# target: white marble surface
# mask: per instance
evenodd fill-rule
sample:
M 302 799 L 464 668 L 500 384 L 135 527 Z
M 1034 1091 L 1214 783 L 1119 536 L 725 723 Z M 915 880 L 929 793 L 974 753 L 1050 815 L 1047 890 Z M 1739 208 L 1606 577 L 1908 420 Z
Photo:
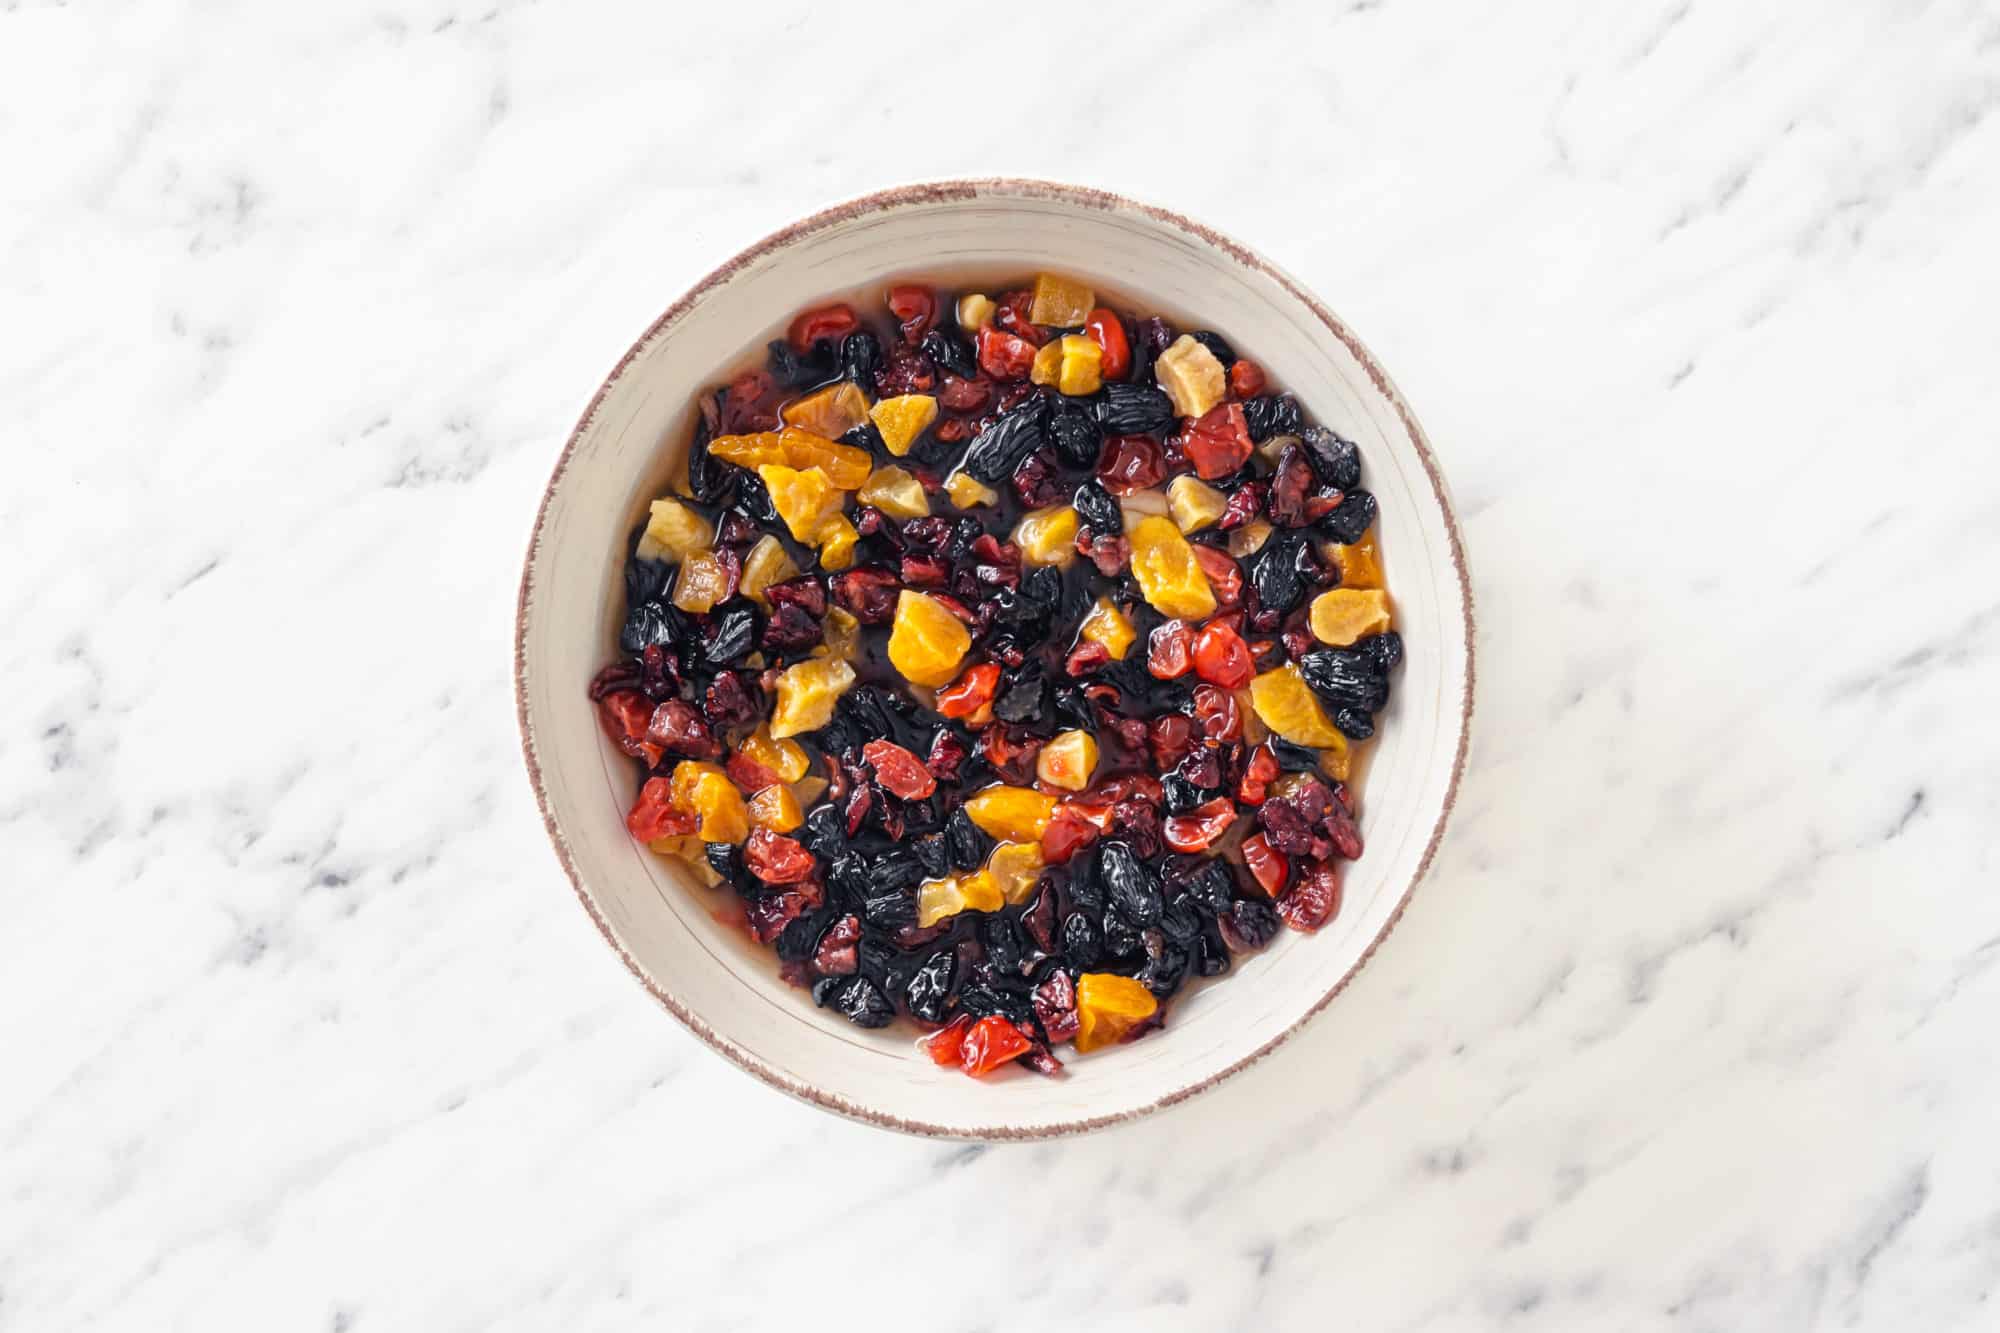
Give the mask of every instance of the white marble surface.
M 2000 10 L 1983 3 L 1638 3 L 1061 6 L 937 48 L 937 5 L 898 21 L 832 5 L 70 3 L 0 1 L 0 890 L 0 1329 L 403 1330 L 749 1327 L 1122 1328 L 1988 1329 L 2000 1324 L 2000 867 L 1996 867 L 2000 542 Z M 1323 292 L 1393 369 L 1446 459 L 1470 534 L 1482 612 L 1481 706 L 1460 814 L 1433 878 L 1359 983 L 1275 1059 L 1176 1112 L 1082 1141 L 988 1149 L 908 1141 L 789 1103 L 709 1054 L 640 992 L 577 908 L 532 814 L 506 676 L 517 561 L 554 450 L 604 370 L 683 285 L 745 242 L 823 202 L 906 177 L 997 171 L 1068 177 L 1179 205 L 1264 249 Z

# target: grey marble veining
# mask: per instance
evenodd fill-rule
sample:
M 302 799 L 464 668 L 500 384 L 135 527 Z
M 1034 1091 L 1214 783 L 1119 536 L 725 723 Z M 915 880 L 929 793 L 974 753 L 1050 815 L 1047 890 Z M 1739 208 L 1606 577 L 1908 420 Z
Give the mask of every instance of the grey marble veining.
M 391 1330 L 827 1326 L 893 1308 L 933 1328 L 1992 1329 L 2000 1277 L 1999 864 L 2000 566 L 2000 13 L 1989 3 L 1287 4 L 1040 7 L 940 56 L 936 9 L 897 19 L 820 5 L 0 3 L 0 865 L 0 1329 Z M 562 883 L 521 777 L 507 668 L 517 562 L 554 450 L 605 369 L 682 287 L 745 242 L 829 199 L 915 176 L 1003 172 L 1066 177 L 1178 206 L 1260 247 L 1328 297 L 1390 367 L 1437 443 L 1463 510 L 1481 605 L 1480 713 L 1460 811 L 1432 878 L 1358 983 L 1274 1059 L 1177 1111 L 1082 1141 L 993 1149 L 905 1141 L 786 1102 L 709 1054 L 630 984 Z

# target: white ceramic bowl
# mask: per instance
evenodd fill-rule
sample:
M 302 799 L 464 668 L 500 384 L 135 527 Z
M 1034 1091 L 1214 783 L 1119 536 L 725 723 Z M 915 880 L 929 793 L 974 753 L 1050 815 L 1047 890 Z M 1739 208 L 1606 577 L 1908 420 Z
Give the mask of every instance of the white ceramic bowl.
M 1463 764 L 1472 699 L 1472 609 L 1464 552 L 1439 467 L 1407 405 L 1353 334 L 1293 279 L 1241 245 L 1175 214 L 1096 191 L 1025 180 L 968 180 L 896 188 L 829 209 L 752 245 L 680 297 L 615 366 L 561 452 L 536 521 L 520 592 L 516 653 L 517 699 L 527 766 L 560 862 L 609 943 L 649 991 L 703 1040 L 765 1082 L 833 1111 L 913 1133 L 997 1139 L 1072 1133 L 1132 1117 L 1200 1092 L 1264 1055 L 1338 994 L 1390 929 L 1437 849 Z M 1325 422 L 1358 442 L 1379 508 L 1383 561 L 1407 652 L 1362 795 L 1365 856 L 1349 868 L 1339 917 L 1312 937 L 1283 931 L 1270 948 L 1177 999 L 1166 1032 L 1071 1061 L 1060 1079 L 1012 1073 L 980 1081 L 936 1069 L 901 1022 L 874 1033 L 855 1028 L 776 978 L 772 955 L 711 915 L 712 903 L 668 862 L 634 843 L 621 822 L 637 786 L 633 765 L 603 737 L 585 693 L 592 675 L 615 654 L 626 538 L 690 437 L 694 395 L 776 336 L 795 312 L 830 294 L 877 288 L 888 277 L 1028 274 L 1045 268 L 1089 279 L 1140 309 L 1219 332 Z

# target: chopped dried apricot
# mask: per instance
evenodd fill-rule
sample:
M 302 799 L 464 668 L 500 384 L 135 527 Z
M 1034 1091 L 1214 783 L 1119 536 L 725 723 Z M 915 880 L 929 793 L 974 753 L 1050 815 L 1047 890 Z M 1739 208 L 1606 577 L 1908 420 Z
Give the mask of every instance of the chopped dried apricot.
M 1336 646 L 1349 646 L 1361 638 L 1383 632 L 1391 626 L 1391 616 L 1387 593 L 1379 588 L 1372 589 L 1340 587 L 1328 591 L 1315 598 L 1310 607 L 1309 622 L 1313 633 L 1321 642 Z
M 927 928 L 964 911 L 996 911 L 1005 901 L 999 886 L 991 874 L 982 869 L 974 872 L 925 881 L 918 887 L 918 928 Z
M 1149 516 L 1134 524 L 1127 535 L 1132 547 L 1131 568 L 1147 602 L 1164 615 L 1192 619 L 1204 619 L 1216 611 L 1215 597 L 1200 566 L 1177 526 L 1169 519 Z
M 1036 774 L 1043 783 L 1070 791 L 1081 791 L 1088 787 L 1099 758 L 1097 742 L 1089 733 L 1081 730 L 1070 730 L 1061 733 L 1044 745 L 1037 755 Z
M 749 833 L 748 813 L 742 795 L 724 773 L 710 765 L 704 765 L 705 770 L 696 774 L 688 790 L 686 806 L 699 819 L 697 834 L 704 842 L 741 843 Z M 673 781 L 679 782 L 679 765 Z
M 829 440 L 836 440 L 854 427 L 869 419 L 870 411 L 866 397 L 852 381 L 843 380 L 795 402 L 783 409 L 781 416 L 784 423 Z
M 1036 276 L 1028 319 L 1034 324 L 1048 328 L 1069 328 L 1083 326 L 1096 302 L 1093 289 L 1075 281 L 1053 274 L 1043 273 Z
M 1227 391 L 1225 372 L 1220 362 L 1207 346 L 1190 335 L 1183 335 L 1160 354 L 1155 364 L 1155 377 L 1159 387 L 1167 393 L 1178 416 L 1199 418 L 1224 399 Z
M 919 685 L 936 686 L 949 682 L 957 673 L 960 663 L 971 644 L 971 634 L 955 615 L 934 597 L 905 589 L 899 595 L 887 651 L 891 662 L 907 679 Z
M 771 585 L 794 577 L 800 572 L 783 545 L 776 537 L 765 534 L 753 545 L 744 560 L 739 590 L 743 595 L 760 604 L 767 604 L 765 590 Z
M 996 505 L 1000 498 L 997 492 L 961 470 L 953 472 L 944 483 L 945 492 L 955 507 L 965 509 Z
M 841 571 L 852 566 L 859 535 L 852 523 L 844 514 L 833 513 L 822 521 L 815 535 L 819 551 L 820 565 L 824 570 Z
M 1023 516 L 1012 533 L 1011 540 L 1019 548 L 1022 561 L 1032 565 L 1068 566 L 1075 558 L 1075 540 L 1079 522 L 1077 511 L 1068 504 L 1033 511 Z
M 1039 348 L 1032 358 L 1029 375 L 1030 382 L 1039 385 L 1055 385 L 1060 375 L 1062 360 L 1062 349 L 1059 341 L 1052 341 Z
M 903 467 L 890 466 L 876 469 L 856 494 L 859 503 L 877 508 L 892 517 L 905 520 L 929 516 L 930 512 L 928 497 L 921 483 Z
M 1045 863 L 1040 846 L 1035 843 L 1001 842 L 987 858 L 985 870 L 999 888 L 1006 903 L 1016 905 L 1025 902 L 1036 886 Z
M 1057 798 L 1026 788 L 992 785 L 975 794 L 965 802 L 964 809 L 974 824 L 989 835 L 999 840 L 1017 842 L 1039 842 L 1057 806 Z
M 858 661 L 861 653 L 860 623 L 849 611 L 840 607 L 828 608 L 822 627 L 822 643 L 813 650 L 813 656 L 833 658 L 848 662 Z
M 913 444 L 937 418 L 939 409 L 937 397 L 920 394 L 906 394 L 880 400 L 869 412 L 890 454 L 900 457 L 907 455 Z
M 1113 660 L 1124 660 L 1136 639 L 1136 631 L 1130 619 L 1107 597 L 1099 597 L 1080 625 L 1079 636 L 1081 640 L 1100 644 Z
M 804 749 L 795 741 L 774 739 L 767 725 L 761 725 L 739 745 L 739 753 L 775 774 L 780 781 L 789 783 L 798 781 L 806 775 L 811 763 Z
M 1158 1011 L 1158 1001 L 1145 985 L 1134 978 L 1108 973 L 1084 973 L 1077 981 L 1077 1013 L 1080 1025 L 1075 1040 L 1076 1050 L 1085 1053 L 1117 1042 Z
M 806 543 L 815 542 L 825 521 L 839 512 L 845 497 L 823 470 L 814 466 L 801 470 L 778 464 L 763 464 L 756 469 L 768 489 L 773 506 L 796 540 Z
M 776 689 L 776 702 L 769 725 L 769 733 L 773 738 L 781 739 L 823 727 L 831 720 L 836 702 L 856 680 L 854 669 L 847 661 L 833 657 L 810 659 L 787 668 L 780 674 Z
M 1070 396 L 1082 396 L 1096 393 L 1103 386 L 1102 363 L 1103 349 L 1093 340 L 1084 335 L 1064 335 L 1055 345 L 1059 348 L 1059 361 L 1055 383 L 1060 393 Z
M 1191 534 L 1214 525 L 1222 516 L 1227 504 L 1227 497 L 1193 476 L 1183 474 L 1172 478 L 1167 491 L 1169 513 L 1183 533 Z
M 1294 743 L 1316 747 L 1344 746 L 1344 738 L 1327 716 L 1317 696 L 1306 682 L 1297 665 L 1289 663 L 1256 676 L 1250 683 L 1253 708 L 1260 719 L 1273 731 Z
M 750 823 L 754 828 L 764 828 L 779 833 L 787 833 L 799 827 L 803 821 L 800 804 L 791 788 L 781 783 L 763 787 L 749 800 L 747 810 Z
M 693 613 L 705 613 L 730 594 L 728 572 L 712 552 L 702 551 L 688 556 L 680 567 L 672 599 L 674 605 L 681 610 Z
M 1357 589 L 1382 588 L 1384 583 L 1376 538 L 1372 529 L 1356 542 L 1348 545 L 1332 545 L 1333 560 L 1340 570 L 1340 587 Z
M 747 468 L 757 469 L 772 464 L 797 470 L 818 467 L 836 487 L 848 491 L 859 487 L 866 479 L 873 465 L 866 450 L 843 444 L 795 427 L 786 427 L 782 430 L 716 437 L 709 445 L 710 455 Z
M 651 503 L 647 525 L 636 550 L 638 558 L 682 561 L 695 552 L 705 550 L 714 543 L 714 530 L 709 521 L 693 510 L 673 499 L 663 498 Z

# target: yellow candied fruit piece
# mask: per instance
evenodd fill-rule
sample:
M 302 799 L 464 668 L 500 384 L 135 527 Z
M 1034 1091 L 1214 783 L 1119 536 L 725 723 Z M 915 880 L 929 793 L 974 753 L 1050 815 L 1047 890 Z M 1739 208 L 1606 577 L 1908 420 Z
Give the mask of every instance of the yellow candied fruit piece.
M 1104 973 L 1084 973 L 1077 982 L 1077 1007 L 1079 1027 L 1075 1040 L 1076 1051 L 1084 1053 L 1118 1042 L 1157 1011 L 1158 1001 L 1144 984 L 1134 978 Z
M 1254 677 L 1250 685 L 1253 709 L 1266 726 L 1284 738 L 1298 744 L 1316 747 L 1344 746 L 1344 738 L 1327 716 L 1318 698 L 1293 662 Z
M 1136 639 L 1136 631 L 1129 618 L 1107 597 L 1100 597 L 1084 618 L 1079 629 L 1080 638 L 1101 644 L 1113 660 L 1123 660 Z
M 737 747 L 743 756 L 776 774 L 785 783 L 797 782 L 805 776 L 810 766 L 810 760 L 804 749 L 793 740 L 773 738 L 767 725 L 761 724 Z
M 968 337 L 976 335 L 977 331 L 991 322 L 997 310 L 996 303 L 982 293 L 968 293 L 960 298 L 956 307 L 957 322 L 961 331 Z
M 1271 524 L 1263 519 L 1259 518 L 1251 520 L 1230 533 L 1227 542 L 1227 551 L 1239 561 L 1260 550 L 1274 530 Z
M 1227 497 L 1195 476 L 1184 474 L 1174 478 L 1169 484 L 1167 494 L 1170 515 L 1183 533 L 1191 534 L 1214 525 L 1222 517 L 1227 505 Z
M 990 836 L 1002 841 L 1038 843 L 1056 809 L 1057 798 L 1031 789 L 996 785 L 984 789 L 967 800 L 963 807 L 971 821 Z
M 905 520 L 929 516 L 930 512 L 928 497 L 920 481 L 902 467 L 890 466 L 876 469 L 856 494 L 859 503 L 877 508 L 892 517 Z
M 826 520 L 839 512 L 845 497 L 843 491 L 836 487 L 824 471 L 813 466 L 800 470 L 779 464 L 764 464 L 757 468 L 758 475 L 765 482 L 774 507 L 797 541 L 815 543 Z
M 1202 620 L 1216 613 L 1214 594 L 1190 547 L 1176 525 L 1169 519 L 1149 515 L 1133 525 L 1128 534 L 1131 547 L 1130 567 L 1148 603 L 1165 616 L 1193 620 Z
M 1323 774 L 1336 781 L 1348 781 L 1351 771 L 1351 745 L 1343 734 L 1334 744 L 1322 747 L 1320 751 L 1320 767 Z
M 887 650 L 891 662 L 904 676 L 915 684 L 935 687 L 949 683 L 957 673 L 962 658 L 971 646 L 971 634 L 955 615 L 941 603 L 926 594 L 906 590 L 900 591 Z
M 670 808 L 685 813 L 693 813 L 692 796 L 695 785 L 703 776 L 712 775 L 726 777 L 724 770 L 716 764 L 700 761 L 684 760 L 677 763 L 670 776 L 669 799 Z
M 873 465 L 866 450 L 842 444 L 795 427 L 787 427 L 780 431 L 718 437 L 708 446 L 712 455 L 746 468 L 759 469 L 770 464 L 801 470 L 817 467 L 840 489 L 853 490 L 865 481 Z
M 703 842 L 739 844 L 747 837 L 749 830 L 748 814 L 742 794 L 725 776 L 704 773 L 695 783 L 690 800 L 691 809 L 699 818 L 697 835 Z
M 839 571 L 850 567 L 854 561 L 854 551 L 859 539 L 859 533 L 843 514 L 836 513 L 824 520 L 816 534 L 821 567 L 829 571 Z
M 1219 360 L 1205 345 L 1191 336 L 1184 334 L 1160 354 L 1155 364 L 1155 378 L 1160 388 L 1168 394 L 1178 416 L 1199 418 L 1226 397 L 1226 374 Z
M 831 720 L 836 702 L 857 679 L 852 666 L 844 660 L 828 657 L 811 659 L 789 666 L 778 678 L 775 704 L 768 732 L 775 740 L 822 728 Z
M 760 604 L 767 604 L 765 590 L 772 585 L 794 577 L 800 572 L 780 541 L 767 533 L 755 543 L 745 557 L 739 588 L 743 595 Z
M 1039 845 L 1034 843 L 999 843 L 989 856 L 985 869 L 1000 889 L 1006 903 L 1017 905 L 1028 899 L 1038 881 L 1045 862 Z
M 1037 756 L 1036 771 L 1038 777 L 1044 784 L 1072 791 L 1081 791 L 1088 787 L 1099 758 L 1098 745 L 1090 734 L 1081 730 L 1069 730 L 1058 735 L 1042 747 Z
M 1091 288 L 1075 281 L 1053 274 L 1043 273 L 1036 276 L 1029 316 L 1030 323 L 1054 328 L 1082 326 L 1095 303 L 1095 294 Z
M 1059 341 L 1052 341 L 1041 346 L 1035 354 L 1031 365 L 1030 380 L 1035 385 L 1054 385 L 1058 382 L 1062 360 L 1062 350 Z
M 713 887 L 721 883 L 721 877 L 707 861 L 705 852 L 706 844 L 697 835 L 657 837 L 648 843 L 649 849 L 656 853 L 676 857 L 704 886 Z
M 1060 358 L 1056 385 L 1060 393 L 1071 396 L 1095 394 L 1102 386 L 1101 362 L 1102 349 L 1097 342 L 1083 335 L 1066 335 L 1059 340 Z
M 712 524 L 695 511 L 670 498 L 655 500 L 650 506 L 648 522 L 637 548 L 638 558 L 683 561 L 695 552 L 706 550 L 713 544 L 714 532 Z
M 835 440 L 870 417 L 870 408 L 866 397 L 852 381 L 844 381 L 820 390 L 785 407 L 781 414 L 784 423 L 828 440 Z
M 935 421 L 939 410 L 937 399 L 931 395 L 909 394 L 884 399 L 875 404 L 869 414 L 890 453 L 895 456 L 905 456 L 919 436 Z
M 1383 632 L 1391 626 L 1391 614 L 1387 594 L 1384 590 L 1340 587 L 1321 594 L 1311 603 L 1309 621 L 1312 632 L 1324 644 L 1345 647 L 1364 637 Z
M 1332 549 L 1341 577 L 1340 586 L 1346 588 L 1371 589 L 1384 587 L 1384 581 L 1375 534 L 1372 527 L 1359 541 L 1350 545 L 1334 545 Z
M 851 662 L 859 659 L 861 643 L 859 622 L 851 613 L 840 607 L 830 607 L 823 622 L 822 643 L 813 650 L 814 657 L 829 657 Z
M 706 613 L 723 599 L 728 590 L 728 574 L 716 557 L 707 550 L 688 556 L 680 566 L 672 599 L 677 608 L 692 613 Z
M 790 788 L 782 783 L 762 788 L 748 803 L 747 811 L 750 824 L 754 827 L 762 827 L 778 833 L 786 833 L 799 827 L 804 822 L 799 802 Z
M 945 492 L 954 506 L 960 509 L 969 509 L 997 504 L 1000 497 L 996 492 L 963 471 L 956 471 L 948 477 L 944 485 Z
M 1075 542 L 1079 521 L 1077 512 L 1072 506 L 1064 505 L 1033 511 L 1023 516 L 1011 535 L 1011 541 L 1019 547 L 1022 560 L 1029 565 L 1067 566 L 1076 558 Z
M 927 928 L 964 911 L 995 911 L 1003 905 L 1004 899 L 998 885 L 985 870 L 925 881 L 918 887 L 918 928 Z

